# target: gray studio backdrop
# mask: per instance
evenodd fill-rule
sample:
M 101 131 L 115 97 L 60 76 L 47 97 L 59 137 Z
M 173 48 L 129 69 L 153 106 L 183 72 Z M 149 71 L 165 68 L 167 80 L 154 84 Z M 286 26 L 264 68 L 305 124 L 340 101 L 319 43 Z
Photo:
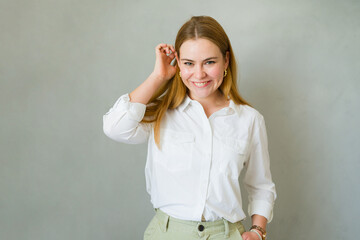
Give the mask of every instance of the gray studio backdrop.
M 360 70 L 360 2 L 348 0 L 258 1 L 169 1 L 61 0 L 0 0 L 0 228 L 0 240 L 139 240 L 154 212 L 145 189 L 144 169 L 147 145 L 126 145 L 109 140 L 102 132 L 102 117 L 122 94 L 131 91 L 145 79 L 153 69 L 155 57 L 154 48 L 160 41 L 173 44 L 178 28 L 193 15 L 211 15 L 224 26 L 232 42 L 240 69 L 240 93 L 264 115 L 267 124 L 272 173 L 278 192 L 273 221 L 268 227 L 269 239 L 283 240 L 287 239 L 298 240 L 353 239 L 358 235 L 356 224 L 360 215 L 359 173 L 360 167 L 360 114 L 359 80 Z M 250 224 L 247 218 L 246 227 Z

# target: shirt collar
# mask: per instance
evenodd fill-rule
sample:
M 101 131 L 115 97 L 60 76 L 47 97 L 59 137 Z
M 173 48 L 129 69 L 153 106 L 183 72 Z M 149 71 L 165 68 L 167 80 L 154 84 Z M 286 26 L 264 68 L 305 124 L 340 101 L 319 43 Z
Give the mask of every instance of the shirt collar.
M 240 110 L 239 106 L 234 103 L 232 99 L 230 99 L 230 102 L 228 107 L 229 109 L 228 108 L 228 113 L 232 113 L 234 112 L 240 116 Z
M 193 102 L 195 102 L 187 95 L 189 94 L 186 94 L 184 99 L 182 103 L 178 106 L 179 110 L 182 111 L 182 112 L 186 110 L 189 105 Z M 239 115 L 240 115 L 240 110 L 238 106 L 230 99 L 230 102 L 226 112 L 227 114 L 231 114 L 235 112 L 236 113 Z
M 180 111 L 183 111 L 187 108 L 191 101 L 194 101 L 187 95 L 189 94 L 186 94 L 184 99 L 183 101 L 178 107 Z

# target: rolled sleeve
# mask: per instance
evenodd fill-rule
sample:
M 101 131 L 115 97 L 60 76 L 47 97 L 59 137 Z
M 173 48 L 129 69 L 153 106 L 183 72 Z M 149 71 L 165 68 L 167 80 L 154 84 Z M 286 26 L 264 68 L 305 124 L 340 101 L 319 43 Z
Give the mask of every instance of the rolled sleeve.
M 270 162 L 265 122 L 263 117 L 260 113 L 254 120 L 254 129 L 252 137 L 250 152 L 248 159 L 245 164 L 246 171 L 244 179 L 245 186 L 249 196 L 249 201 L 248 212 L 250 216 L 257 214 L 265 217 L 269 223 L 271 222 L 273 215 L 273 208 L 276 195 L 275 185 L 272 180 L 270 169 Z
M 122 95 L 115 103 L 113 107 L 104 115 L 108 115 L 113 112 L 127 113 L 130 120 L 134 120 L 135 121 L 140 122 L 144 116 L 146 108 L 146 105 L 145 105 L 141 103 L 136 103 L 130 102 L 130 98 L 128 93 Z
M 150 129 L 149 124 L 140 123 L 143 118 L 145 114 L 146 108 L 146 104 L 130 102 L 130 98 L 128 93 L 120 96 L 113 106 L 103 117 L 103 130 L 106 135 L 110 138 L 117 141 L 121 142 L 132 143 L 140 143 L 144 142 L 148 138 Z
M 249 203 L 248 210 L 249 217 L 255 214 L 260 215 L 266 218 L 269 224 L 272 220 L 273 216 L 273 204 L 268 203 L 270 202 L 259 200 L 253 200 L 253 201 Z

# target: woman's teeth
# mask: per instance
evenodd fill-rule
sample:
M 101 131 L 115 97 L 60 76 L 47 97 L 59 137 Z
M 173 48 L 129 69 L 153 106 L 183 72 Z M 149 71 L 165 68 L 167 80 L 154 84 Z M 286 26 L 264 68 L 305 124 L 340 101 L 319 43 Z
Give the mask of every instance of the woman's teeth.
M 203 82 L 199 83 L 194 82 L 195 85 L 199 87 L 203 86 L 209 82 L 208 80 L 207 82 Z

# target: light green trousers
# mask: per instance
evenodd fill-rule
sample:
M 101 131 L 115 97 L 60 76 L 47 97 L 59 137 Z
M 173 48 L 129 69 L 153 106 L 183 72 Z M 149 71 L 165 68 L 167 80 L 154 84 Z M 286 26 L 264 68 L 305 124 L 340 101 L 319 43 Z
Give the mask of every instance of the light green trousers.
M 224 219 L 211 222 L 207 222 L 189 221 L 177 219 L 170 216 L 158 209 L 156 209 L 156 213 L 146 229 L 144 235 L 144 240 L 192 240 L 196 239 L 207 240 L 217 240 L 221 239 L 234 240 L 242 240 L 241 234 L 245 232 L 244 226 L 241 221 L 234 223 L 229 222 Z

